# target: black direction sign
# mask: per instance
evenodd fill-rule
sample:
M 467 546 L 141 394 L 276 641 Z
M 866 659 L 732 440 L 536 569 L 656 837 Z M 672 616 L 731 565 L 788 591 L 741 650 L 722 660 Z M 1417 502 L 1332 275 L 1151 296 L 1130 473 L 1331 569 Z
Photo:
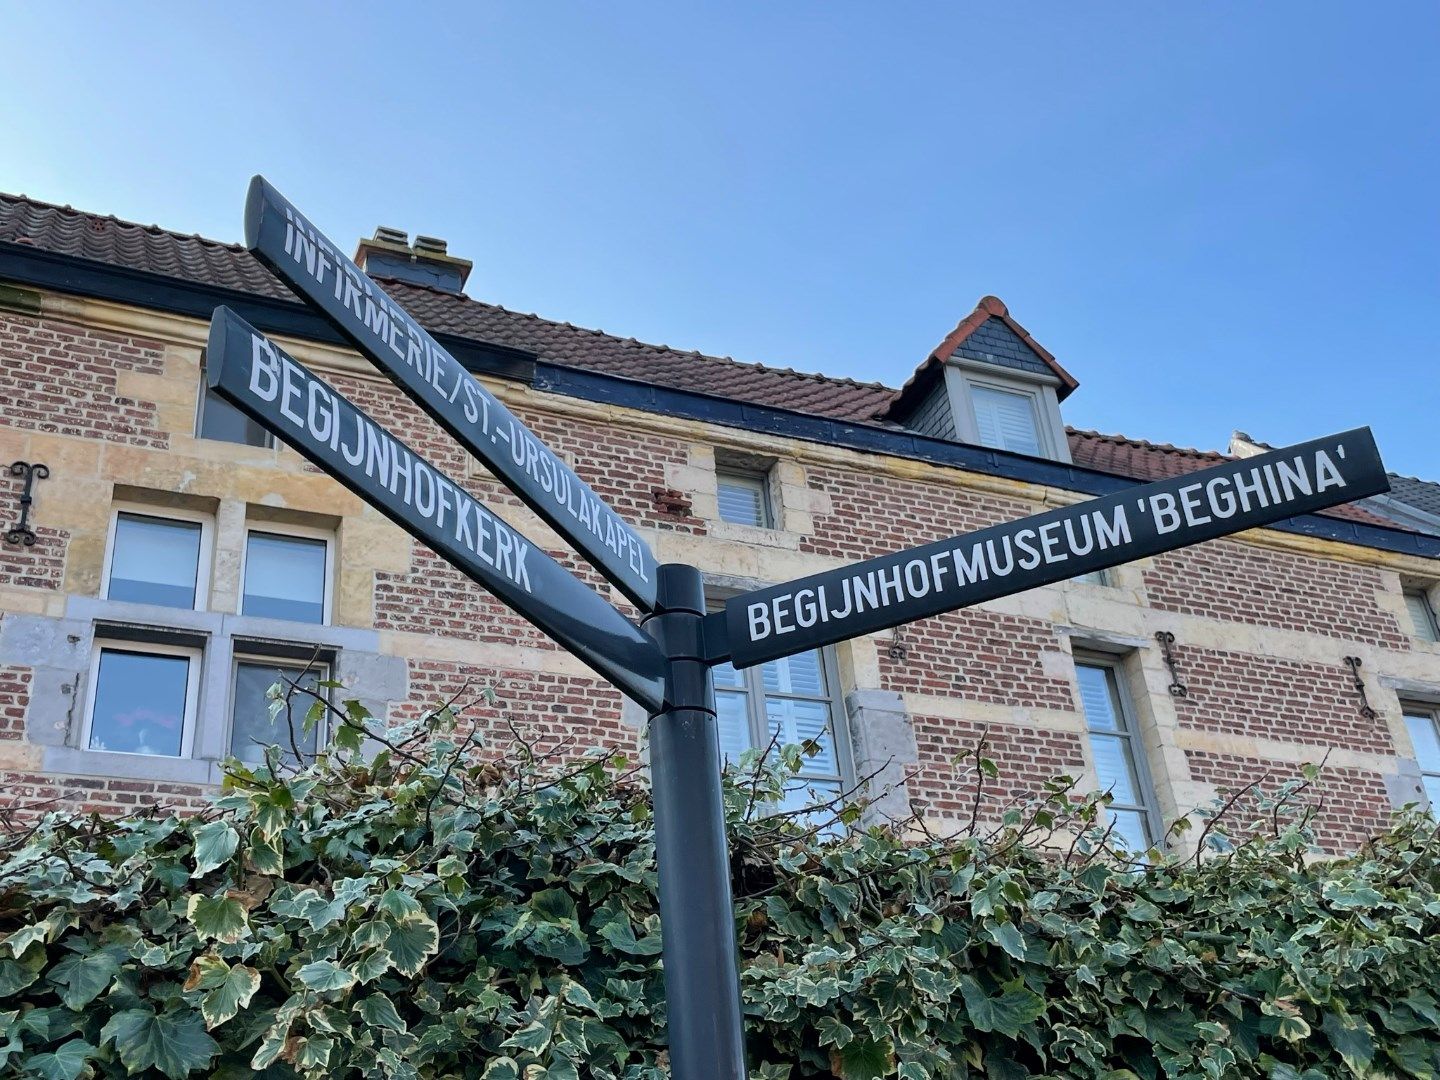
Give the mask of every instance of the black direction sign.
M 652 713 L 662 707 L 665 660 L 652 638 L 547 554 L 337 392 L 226 307 L 213 313 L 206 363 L 209 387 L 492 593 Z
M 723 611 L 706 617 L 705 634 L 709 659 L 744 667 L 971 605 L 1390 490 L 1370 429 L 1361 428 L 1161 481 L 731 598 Z
M 440 345 L 411 316 L 262 177 L 255 176 L 249 188 L 245 216 L 246 246 L 320 311 L 388 377 L 645 612 L 654 611 L 656 595 L 656 561 L 646 542 L 571 469 Z

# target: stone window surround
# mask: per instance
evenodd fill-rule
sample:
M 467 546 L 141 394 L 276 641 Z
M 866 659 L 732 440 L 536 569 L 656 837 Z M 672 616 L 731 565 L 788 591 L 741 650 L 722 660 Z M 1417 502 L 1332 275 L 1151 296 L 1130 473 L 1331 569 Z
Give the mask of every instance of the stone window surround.
M 1395 745 L 1397 768 L 1394 774 L 1385 773 L 1384 780 L 1392 808 L 1399 809 L 1406 804 L 1425 801 L 1426 797 L 1423 785 L 1423 774 L 1402 715 L 1412 710 L 1440 717 L 1440 683 L 1389 674 L 1379 674 L 1376 680 L 1379 686 L 1394 693 L 1395 715 L 1403 718 L 1390 725 L 1390 734 Z M 1390 716 L 1390 710 L 1387 706 L 1383 711 Z
M 200 351 L 199 370 L 200 374 L 193 427 L 194 438 L 262 449 L 273 449 L 277 444 L 274 434 L 263 428 L 263 441 L 258 444 L 225 439 L 212 435 L 203 434 L 204 417 L 208 400 L 214 392 L 209 388 L 206 372 L 207 350 L 202 347 Z
M 346 685 L 345 696 L 358 698 L 380 718 L 388 704 L 404 697 L 405 669 L 403 658 L 380 655 L 378 631 L 302 623 L 208 611 L 193 611 L 72 596 L 68 600 L 64 625 L 71 658 L 67 685 L 58 686 L 66 714 L 59 722 L 34 704 L 45 690 L 37 673 L 36 695 L 26 721 L 29 741 L 43 746 L 42 769 L 50 773 L 104 776 L 214 786 L 224 779 L 219 763 L 228 755 L 236 655 L 305 661 L 313 657 L 329 666 L 332 676 Z M 127 754 L 84 749 L 81 743 L 93 694 L 89 662 L 98 642 L 184 644 L 201 651 L 200 688 L 190 758 Z
M 1067 463 L 1072 461 L 1068 440 L 1060 413 L 1057 392 L 1061 380 L 1052 375 L 1025 374 L 964 358 L 954 357 L 947 361 L 944 368 L 946 390 L 955 424 L 958 441 L 977 446 L 981 444 L 970 396 L 970 387 L 977 385 L 1028 396 L 1034 407 L 1037 431 L 1044 457 Z
M 666 482 L 676 489 L 693 493 L 693 515 L 706 522 L 706 535 L 713 540 L 734 542 L 753 548 L 780 548 L 798 552 L 802 540 L 814 532 L 814 512 L 829 512 L 828 497 L 809 489 L 805 469 L 799 462 L 769 453 L 691 443 L 686 465 L 666 467 Z M 718 504 L 718 473 L 732 471 L 762 476 L 766 479 L 771 524 L 767 527 L 731 523 L 720 519 Z
M 1436 632 L 1436 640 L 1424 637 L 1421 628 L 1413 626 L 1413 619 L 1406 601 L 1406 621 L 1402 625 L 1413 642 L 1419 643 L 1423 646 L 1440 644 L 1440 583 L 1401 576 L 1402 602 L 1409 595 L 1417 595 L 1422 598 L 1428 609 L 1432 630 Z
M 1077 714 L 1084 724 L 1083 750 L 1088 771 L 1094 780 L 1093 789 L 1100 790 L 1099 777 L 1089 739 L 1090 727 L 1078 694 L 1078 667 L 1084 666 L 1105 668 L 1108 672 L 1119 700 L 1120 719 L 1124 724 L 1122 732 L 1127 737 L 1142 809 L 1151 834 L 1152 846 L 1163 849 L 1167 846 L 1165 824 L 1160 804 L 1160 794 L 1151 764 L 1152 748 L 1145 737 L 1143 719 L 1137 707 L 1132 681 L 1131 659 L 1135 650 L 1122 647 L 1119 635 L 1085 635 L 1073 642 L 1073 658 L 1076 669 Z

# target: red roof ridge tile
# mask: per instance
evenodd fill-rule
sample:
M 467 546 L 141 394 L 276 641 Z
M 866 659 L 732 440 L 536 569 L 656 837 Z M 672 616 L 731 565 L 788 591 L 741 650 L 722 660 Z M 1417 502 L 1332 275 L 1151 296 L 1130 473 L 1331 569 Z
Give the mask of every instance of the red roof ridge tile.
M 1144 449 L 1195 457 L 1219 460 L 1237 460 L 1234 456 L 1218 451 L 1179 446 L 1168 443 L 1162 443 L 1139 439 L 1120 434 L 1110 434 L 1091 429 L 1083 429 L 1067 426 L 1066 430 L 1070 434 L 1086 438 L 1102 440 Z

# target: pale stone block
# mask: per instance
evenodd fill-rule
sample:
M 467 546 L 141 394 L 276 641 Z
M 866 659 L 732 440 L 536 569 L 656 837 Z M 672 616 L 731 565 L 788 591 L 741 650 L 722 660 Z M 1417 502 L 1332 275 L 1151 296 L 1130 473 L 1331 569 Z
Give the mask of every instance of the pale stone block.
M 42 752 L 40 747 L 17 741 L 2 741 L 0 745 L 0 771 L 31 772 L 39 769 Z

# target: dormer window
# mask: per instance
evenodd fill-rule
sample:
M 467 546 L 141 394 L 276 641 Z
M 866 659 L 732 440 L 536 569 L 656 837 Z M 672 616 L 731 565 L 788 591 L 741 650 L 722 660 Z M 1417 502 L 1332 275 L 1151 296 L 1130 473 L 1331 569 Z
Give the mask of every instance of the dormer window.
M 1058 405 L 1078 384 L 1009 314 L 1002 301 L 987 296 L 968 317 L 947 337 L 899 393 L 884 418 L 896 421 L 924 435 L 1018 454 L 1067 462 L 1072 459 Z

